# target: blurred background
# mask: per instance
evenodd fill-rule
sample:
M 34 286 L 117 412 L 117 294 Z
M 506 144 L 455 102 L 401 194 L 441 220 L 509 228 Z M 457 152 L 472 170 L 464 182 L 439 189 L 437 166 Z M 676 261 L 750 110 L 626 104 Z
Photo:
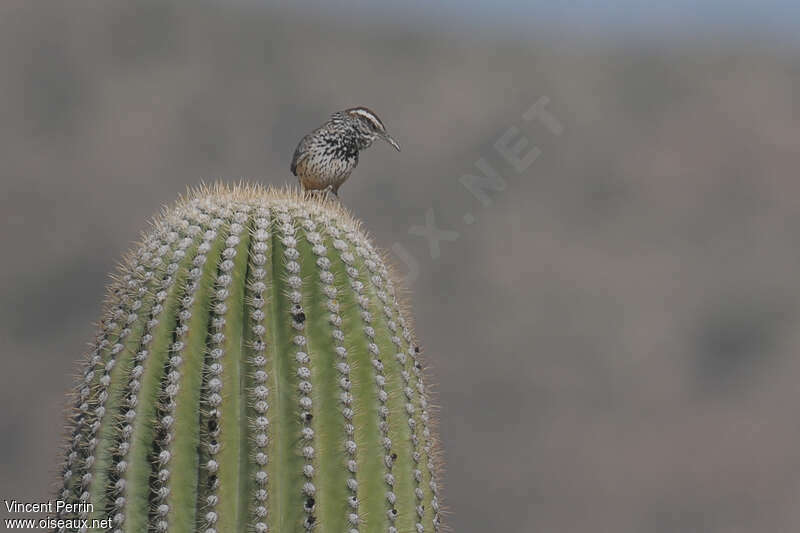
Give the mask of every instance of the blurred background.
M 40 500 L 49 498 L 59 456 L 63 399 L 99 315 L 108 273 L 163 205 L 201 181 L 246 179 L 271 184 L 295 183 L 287 168 L 297 140 L 339 109 L 363 104 L 375 109 L 404 148 L 400 154 L 379 143 L 366 154 L 340 196 L 409 277 L 414 313 L 436 391 L 446 471 L 443 482 L 450 529 L 459 532 L 792 532 L 800 530 L 800 239 L 800 6 L 787 0 L 642 2 L 611 0 L 532 4 L 522 0 L 371 3 L 363 0 L 281 3 L 246 1 L 36 2 L 0 1 L 0 364 L 0 499 Z M 477 164 L 495 172 L 494 188 L 467 188 Z

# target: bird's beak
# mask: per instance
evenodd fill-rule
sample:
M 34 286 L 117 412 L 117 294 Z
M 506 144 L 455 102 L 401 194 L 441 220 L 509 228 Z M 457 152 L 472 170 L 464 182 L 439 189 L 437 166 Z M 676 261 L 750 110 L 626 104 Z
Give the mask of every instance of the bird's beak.
M 400 151 L 400 147 L 396 140 L 393 138 L 388 134 L 384 134 L 383 133 L 382 138 L 391 145 L 399 152 Z

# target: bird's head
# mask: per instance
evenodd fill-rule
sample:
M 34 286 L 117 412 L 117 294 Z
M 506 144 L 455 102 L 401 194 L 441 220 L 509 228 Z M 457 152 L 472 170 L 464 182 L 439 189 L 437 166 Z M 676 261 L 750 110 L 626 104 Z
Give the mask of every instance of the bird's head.
M 387 133 L 384 125 L 380 118 L 371 109 L 364 107 L 356 107 L 345 110 L 343 113 L 353 125 L 359 136 L 359 140 L 360 148 L 366 148 L 370 146 L 374 140 L 378 138 L 382 139 L 391 145 L 398 151 L 400 151 L 399 143 Z

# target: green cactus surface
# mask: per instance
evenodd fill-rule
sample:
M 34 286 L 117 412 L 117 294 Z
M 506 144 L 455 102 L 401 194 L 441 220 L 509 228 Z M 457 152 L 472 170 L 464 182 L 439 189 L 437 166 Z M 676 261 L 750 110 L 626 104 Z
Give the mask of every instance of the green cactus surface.
M 314 530 L 329 533 L 423 533 L 440 531 L 436 446 L 418 347 L 389 269 L 356 221 L 335 201 L 304 197 L 295 191 L 221 185 L 197 190 L 160 216 L 138 246 L 123 262 L 109 290 L 107 306 L 75 392 L 58 498 L 75 506 L 54 519 L 111 519 L 113 532 L 288 533 Z

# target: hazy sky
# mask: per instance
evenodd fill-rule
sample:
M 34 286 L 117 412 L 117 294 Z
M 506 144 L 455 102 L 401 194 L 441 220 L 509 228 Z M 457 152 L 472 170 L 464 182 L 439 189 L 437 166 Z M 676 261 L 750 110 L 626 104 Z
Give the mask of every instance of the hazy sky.
M 625 34 L 662 37 L 693 35 L 703 37 L 706 32 L 741 34 L 772 39 L 800 41 L 800 3 L 796 0 L 675 0 L 655 3 L 638 0 L 576 0 L 561 2 L 540 2 L 528 0 L 441 0 L 434 2 L 419 0 L 407 0 L 403 2 L 376 2 L 372 0 L 332 0 L 320 7 L 321 3 L 313 0 L 297 0 L 293 5 L 335 12 L 343 7 L 357 8 L 365 14 L 396 21 L 398 16 L 424 19 L 434 24 L 444 21 L 461 23 L 477 27 L 492 28 L 505 27 L 513 31 L 552 25 L 554 29 L 565 26 L 582 28 L 592 32 L 621 32 Z M 252 3 L 276 3 L 269 0 L 241 0 Z

